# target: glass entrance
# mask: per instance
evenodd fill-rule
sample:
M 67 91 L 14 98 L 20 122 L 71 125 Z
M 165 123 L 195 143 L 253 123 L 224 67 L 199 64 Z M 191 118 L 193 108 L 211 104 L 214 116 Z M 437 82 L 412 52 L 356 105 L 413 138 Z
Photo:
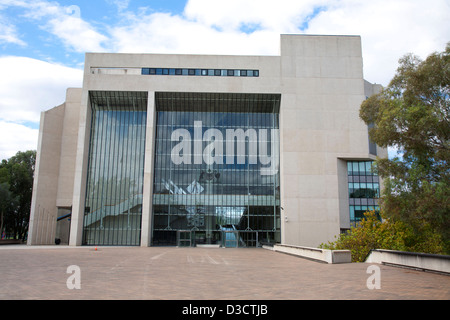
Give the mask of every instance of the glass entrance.
M 242 246 L 243 245 L 246 247 L 259 247 L 258 234 L 257 232 L 251 231 L 241 231 L 240 234 L 240 238 L 242 242 Z
M 226 248 L 235 248 L 239 247 L 239 233 L 240 232 L 231 230 L 229 231 L 223 231 L 222 234 L 222 246 Z
M 192 235 L 190 230 L 187 231 L 183 230 L 178 230 L 177 233 L 177 246 L 180 247 L 190 247 L 192 244 Z
M 145 143 L 147 115 L 147 92 L 133 92 L 89 91 L 89 98 L 92 117 L 90 132 L 89 155 L 86 182 L 86 188 L 85 211 L 83 225 L 83 245 L 128 245 L 135 246 L 140 245 L 143 193 Z
M 221 245 L 226 248 L 249 247 L 260 247 L 262 244 L 259 239 L 258 232 L 249 230 L 223 230 L 222 235 L 222 240 Z
M 195 246 L 203 244 L 220 244 L 226 247 L 254 247 L 260 245 L 259 235 L 264 234 L 267 242 L 280 242 L 280 224 L 279 133 L 279 116 L 280 94 L 226 94 L 157 92 L 155 96 L 156 112 L 156 130 L 152 214 L 152 245 L 160 245 L 167 242 L 165 233 L 187 230 L 191 230 L 190 245 Z M 188 243 L 187 239 L 179 239 L 184 245 Z

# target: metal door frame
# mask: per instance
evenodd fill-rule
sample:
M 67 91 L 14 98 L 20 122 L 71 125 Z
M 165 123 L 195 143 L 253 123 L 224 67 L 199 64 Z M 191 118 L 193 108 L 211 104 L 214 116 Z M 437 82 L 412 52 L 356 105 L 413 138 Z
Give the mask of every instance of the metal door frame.
M 239 236 L 245 235 L 244 234 L 248 236 L 244 239 L 239 238 L 239 240 L 245 243 L 246 247 L 258 247 L 259 239 L 258 231 L 248 230 L 241 230 Z
M 190 230 L 177 230 L 177 246 L 180 247 L 191 247 L 192 245 L 192 231 Z M 183 238 L 182 239 L 181 234 L 188 234 L 188 238 Z M 187 243 L 190 245 L 185 245 L 185 243 Z
M 222 246 L 226 248 L 238 248 L 239 246 L 239 231 L 235 230 L 222 230 Z M 227 234 L 233 234 L 235 235 L 235 239 L 227 239 Z

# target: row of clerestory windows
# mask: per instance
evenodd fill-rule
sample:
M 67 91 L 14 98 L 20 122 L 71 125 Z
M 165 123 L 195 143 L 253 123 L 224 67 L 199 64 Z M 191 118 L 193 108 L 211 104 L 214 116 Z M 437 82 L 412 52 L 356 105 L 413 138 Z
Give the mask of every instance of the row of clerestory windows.
M 226 76 L 249 77 L 259 77 L 259 70 L 253 70 L 231 69 L 203 69 L 181 68 L 142 68 L 141 73 L 143 75 L 168 75 L 191 76 Z

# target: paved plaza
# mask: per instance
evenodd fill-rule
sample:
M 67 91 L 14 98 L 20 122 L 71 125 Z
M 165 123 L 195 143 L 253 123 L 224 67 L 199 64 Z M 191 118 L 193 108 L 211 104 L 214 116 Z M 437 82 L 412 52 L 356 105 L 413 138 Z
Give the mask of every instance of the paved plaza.
M 450 300 L 450 276 L 446 275 L 380 265 L 380 289 L 369 289 L 367 285 L 369 264 L 363 263 L 339 264 L 324 264 L 285 254 L 263 249 L 147 247 L 97 247 L 53 247 L 23 246 L 0 246 L 0 299 L 25 300 L 119 299 L 134 300 L 264 300 L 343 299 L 347 300 L 392 299 L 413 300 L 417 299 Z M 75 284 L 74 275 L 79 276 L 80 289 L 69 289 L 67 283 Z M 69 266 L 75 266 L 79 271 L 68 271 Z

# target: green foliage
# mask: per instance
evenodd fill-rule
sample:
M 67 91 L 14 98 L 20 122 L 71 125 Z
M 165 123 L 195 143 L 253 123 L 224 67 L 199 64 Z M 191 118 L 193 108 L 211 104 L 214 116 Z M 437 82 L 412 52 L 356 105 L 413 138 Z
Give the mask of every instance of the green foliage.
M 1 228 L 0 232 L 4 231 L 11 236 L 18 239 L 23 239 L 27 233 L 30 212 L 31 208 L 31 203 L 36 151 L 28 151 L 24 152 L 19 152 L 14 156 L 7 160 L 3 160 L 0 164 L 0 192 Z
M 449 114 L 450 108 L 450 42 L 443 53 L 432 53 L 424 62 L 412 55 L 407 55 L 402 58 L 396 74 L 387 88 L 380 93 L 369 98 L 361 105 L 360 116 L 367 124 L 374 124 L 369 132 L 371 139 L 381 147 L 395 146 L 404 153 L 401 158 L 387 159 L 376 159 L 376 169 L 384 181 L 384 189 L 381 200 L 381 205 L 387 217 L 406 223 L 417 236 L 430 230 L 440 235 L 445 244 L 445 252 L 450 253 L 450 122 Z
M 364 217 L 356 227 L 352 227 L 350 231 L 344 234 L 340 234 L 336 241 L 325 244 L 321 244 L 321 248 L 333 250 L 350 250 L 352 255 L 352 262 L 363 262 L 372 249 L 377 249 L 396 250 L 400 251 L 421 252 L 442 254 L 444 250 L 443 242 L 439 234 L 435 233 L 425 222 L 421 223 L 421 229 L 418 233 L 411 227 L 401 221 L 396 221 L 385 217 L 381 214 L 382 219 L 380 220 L 375 211 L 365 213 Z

